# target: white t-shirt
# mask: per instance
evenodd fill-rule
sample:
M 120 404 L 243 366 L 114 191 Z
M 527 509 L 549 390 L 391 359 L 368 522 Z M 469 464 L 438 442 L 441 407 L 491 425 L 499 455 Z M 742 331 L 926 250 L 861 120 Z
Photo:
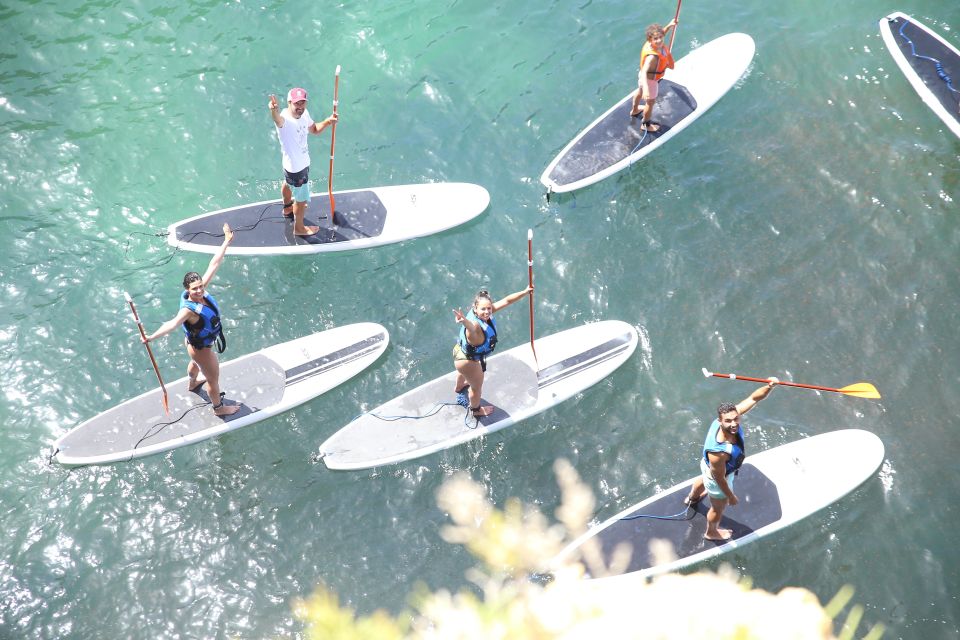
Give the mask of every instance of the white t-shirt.
M 283 168 L 290 173 L 295 173 L 301 171 L 310 164 L 308 145 L 309 129 L 315 123 L 306 109 L 299 119 L 293 117 L 290 113 L 289 108 L 284 108 L 280 115 L 284 120 L 284 125 L 280 127 L 275 127 L 281 146 Z

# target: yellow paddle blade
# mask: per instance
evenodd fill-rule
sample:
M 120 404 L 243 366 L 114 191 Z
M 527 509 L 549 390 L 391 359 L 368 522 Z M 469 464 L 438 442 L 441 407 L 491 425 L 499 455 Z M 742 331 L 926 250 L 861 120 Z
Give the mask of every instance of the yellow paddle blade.
M 863 398 L 874 399 L 880 399 L 881 395 L 872 383 L 859 382 L 839 389 L 840 392 L 844 394 Z

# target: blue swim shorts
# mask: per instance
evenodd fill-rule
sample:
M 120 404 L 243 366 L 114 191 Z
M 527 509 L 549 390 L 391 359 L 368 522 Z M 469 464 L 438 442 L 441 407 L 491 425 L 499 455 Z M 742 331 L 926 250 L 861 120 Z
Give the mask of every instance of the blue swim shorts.
M 296 202 L 309 202 L 311 195 L 309 184 L 309 182 L 305 182 L 304 184 L 298 187 L 291 187 L 291 190 L 293 198 Z
M 705 489 L 710 497 L 716 499 L 727 499 L 726 495 L 721 489 L 718 484 L 714 479 L 710 468 L 704 459 L 701 457 L 700 465 Z M 734 481 L 736 476 L 736 472 L 732 472 L 726 476 L 727 483 L 732 492 L 734 488 Z
M 297 202 L 309 202 L 310 198 L 309 177 L 309 166 L 296 173 L 291 173 L 284 170 L 284 176 L 286 184 L 291 188 L 293 198 Z

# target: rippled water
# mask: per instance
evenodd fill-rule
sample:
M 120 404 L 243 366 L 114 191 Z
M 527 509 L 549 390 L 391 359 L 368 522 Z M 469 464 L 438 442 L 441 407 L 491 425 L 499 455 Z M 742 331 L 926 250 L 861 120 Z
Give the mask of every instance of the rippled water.
M 669 19 L 675 6 L 614 2 L 490 3 L 177 3 L 151 0 L 131 5 L 111 2 L 11 2 L 0 8 L 4 39 L 0 47 L 0 285 L 1 452 L 0 637 L 256 637 L 293 631 L 288 602 L 323 580 L 360 612 L 401 609 L 414 583 L 458 589 L 471 558 L 440 540 L 435 490 L 453 471 L 468 470 L 498 503 L 513 495 L 552 510 L 558 499 L 550 465 L 557 456 L 571 459 L 599 497 L 599 519 L 695 473 L 698 444 L 715 404 L 744 397 L 750 386 L 700 377 L 700 367 L 835 386 L 867 379 L 884 393 L 879 403 L 782 388 L 751 414 L 750 446 L 758 450 L 837 428 L 869 428 L 885 441 L 888 457 L 877 477 L 825 512 L 727 558 L 768 590 L 799 584 L 828 599 L 846 582 L 856 586 L 869 623 L 883 622 L 890 638 L 954 638 L 960 618 L 960 574 L 952 542 L 958 528 L 956 457 L 960 447 L 957 346 L 960 144 L 914 94 L 882 45 L 875 21 L 890 10 L 871 3 L 686 3 L 676 44 L 678 54 L 730 31 L 747 31 L 758 44 L 749 74 L 703 119 L 628 172 L 573 195 L 545 200 L 537 176 L 568 139 L 630 89 L 644 25 Z M 304 84 L 316 117 L 329 108 L 335 65 L 342 64 L 335 185 L 344 188 L 440 180 L 482 183 L 493 195 L 489 212 L 462 229 L 397 246 L 320 258 L 228 258 L 214 285 L 226 315 L 231 357 L 331 326 L 373 320 L 389 328 L 392 344 L 384 359 L 352 381 L 291 412 L 219 439 L 132 463 L 67 471 L 46 461 L 51 443 L 75 424 L 156 384 L 120 295 L 131 291 L 149 328 L 172 315 L 183 272 L 205 266 L 203 255 L 169 252 L 158 230 L 198 212 L 275 197 L 280 155 L 266 108 L 267 95 Z M 358 413 L 450 370 L 451 307 L 465 305 L 480 284 L 504 294 L 525 285 L 525 231 L 535 229 L 538 333 L 544 335 L 597 319 L 620 318 L 637 326 L 644 345 L 624 368 L 578 398 L 492 438 L 402 465 L 365 472 L 333 473 L 310 461 L 319 443 Z M 901 7 L 960 45 L 960 6 L 939 0 Z M 509 309 L 500 318 L 505 347 L 525 341 L 527 314 Z M 176 339 L 155 350 L 167 378 L 180 376 L 186 360 Z M 312 142 L 314 159 L 325 157 L 326 136 Z M 315 163 L 315 190 L 323 191 L 325 174 Z

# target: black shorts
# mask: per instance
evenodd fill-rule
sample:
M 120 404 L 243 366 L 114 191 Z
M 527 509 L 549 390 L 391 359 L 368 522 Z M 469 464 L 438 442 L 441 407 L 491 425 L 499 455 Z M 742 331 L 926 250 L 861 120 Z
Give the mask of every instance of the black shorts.
M 293 187 L 300 187 L 307 183 L 309 179 L 309 166 L 298 172 L 292 173 L 285 170 L 284 171 L 285 182 Z

